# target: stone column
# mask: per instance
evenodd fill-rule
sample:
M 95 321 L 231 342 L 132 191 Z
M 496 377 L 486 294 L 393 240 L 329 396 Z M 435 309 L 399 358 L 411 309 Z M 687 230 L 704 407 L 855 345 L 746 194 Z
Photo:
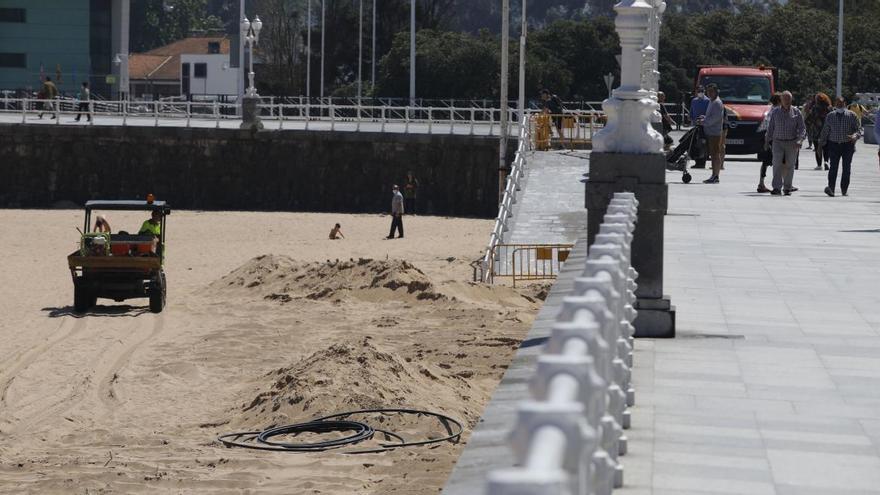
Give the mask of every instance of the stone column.
M 614 7 L 617 14 L 615 23 L 621 44 L 621 84 L 602 105 L 607 117 L 607 125 L 594 136 L 589 178 L 586 184 L 586 206 L 588 210 L 588 242 L 592 244 L 613 194 L 622 191 L 634 192 L 639 201 L 637 226 L 632 247 L 632 263 L 639 274 L 636 305 L 639 314 L 634 322 L 636 337 L 675 337 L 675 311 L 668 297 L 663 295 L 664 216 L 666 212 L 668 194 L 662 136 L 651 127 L 651 115 L 659 109 L 655 92 L 651 90 L 645 68 L 652 69 L 656 56 L 645 65 L 644 50 L 654 35 L 650 25 L 657 17 L 658 3 L 653 0 L 623 0 Z
M 240 127 L 241 129 L 262 130 L 263 126 L 260 116 L 259 104 L 261 100 L 258 96 L 244 96 L 242 99 L 242 103 L 241 107 L 242 111 L 242 123 Z

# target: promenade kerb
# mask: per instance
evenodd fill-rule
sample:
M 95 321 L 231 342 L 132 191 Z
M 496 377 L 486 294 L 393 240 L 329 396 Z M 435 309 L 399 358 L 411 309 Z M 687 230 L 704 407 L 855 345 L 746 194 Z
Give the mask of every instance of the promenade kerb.
M 609 226 L 590 247 L 581 277 L 576 278 L 574 294 L 565 298 L 529 383 L 532 400 L 522 402 L 517 409 L 517 418 L 509 437 L 517 467 L 497 469 L 488 474 L 486 493 L 492 495 L 608 495 L 624 482 L 622 457 L 627 453 L 627 439 L 623 431 L 629 427 L 628 408 L 635 404 L 635 392 L 631 385 L 632 341 L 632 322 L 636 315 L 634 308 L 637 273 L 632 268 L 630 260 L 631 246 L 636 225 L 638 202 L 633 193 L 615 193 L 603 224 Z

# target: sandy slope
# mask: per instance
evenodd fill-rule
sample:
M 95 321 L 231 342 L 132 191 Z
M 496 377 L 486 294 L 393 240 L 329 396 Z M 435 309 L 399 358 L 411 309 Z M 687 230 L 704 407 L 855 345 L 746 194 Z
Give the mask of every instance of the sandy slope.
M 145 299 L 123 304 L 104 301 L 84 318 L 71 314 L 72 288 L 64 257 L 74 248 L 81 214 L 77 211 L 0 211 L 0 315 L 0 493 L 226 493 L 437 493 L 462 446 L 446 445 L 365 455 L 268 453 L 224 448 L 213 441 L 222 432 L 261 427 L 362 407 L 403 406 L 439 410 L 473 425 L 541 301 L 504 287 L 481 287 L 470 283 L 470 260 L 477 258 L 491 225 L 488 221 L 418 217 L 406 218 L 407 239 L 385 241 L 389 218 L 376 216 L 227 212 L 174 212 L 169 225 L 169 306 L 160 316 L 144 311 Z M 387 423 L 413 437 L 436 435 L 443 430 L 429 420 L 389 418 Z M 326 240 L 331 224 L 339 221 L 348 240 Z M 117 230 L 140 219 L 115 219 Z

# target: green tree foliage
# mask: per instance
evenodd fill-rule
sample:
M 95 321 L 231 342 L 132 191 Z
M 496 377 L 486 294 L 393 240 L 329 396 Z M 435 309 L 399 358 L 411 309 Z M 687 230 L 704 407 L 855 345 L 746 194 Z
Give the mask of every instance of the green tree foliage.
M 499 61 L 496 39 L 485 33 L 478 37 L 463 33 L 422 30 L 417 33 L 416 41 L 417 53 L 416 72 L 418 79 L 418 96 L 424 98 L 441 98 L 453 96 L 461 98 L 485 98 L 497 94 Z M 409 94 L 409 58 L 410 46 L 408 33 L 402 32 L 396 37 L 388 54 L 383 57 L 379 69 L 378 95 L 383 96 L 404 96 Z
M 660 59 L 661 87 L 675 102 L 692 90 L 698 66 L 714 64 L 752 66 L 761 64 L 772 65 L 779 69 L 778 90 L 791 90 L 799 101 L 818 90 L 832 95 L 835 89 L 837 36 L 837 0 L 791 0 L 786 4 L 766 7 L 745 6 L 732 10 L 717 10 L 701 14 L 670 13 L 665 16 L 661 36 Z M 876 0 L 847 0 L 845 21 L 843 93 L 851 98 L 855 92 L 880 90 L 880 31 L 872 19 L 880 18 L 880 3 Z
M 176 0 L 172 2 L 165 2 L 161 0 L 140 0 L 131 3 L 131 15 L 130 48 L 132 52 L 144 52 L 186 37 L 196 31 L 224 31 L 224 23 L 220 18 L 214 15 L 209 15 L 207 7 L 208 0 Z

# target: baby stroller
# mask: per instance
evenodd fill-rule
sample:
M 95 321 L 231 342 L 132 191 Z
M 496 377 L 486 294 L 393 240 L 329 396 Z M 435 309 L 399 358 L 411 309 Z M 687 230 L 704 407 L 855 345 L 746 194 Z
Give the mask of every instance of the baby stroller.
M 707 153 L 702 126 L 696 125 L 682 136 L 677 146 L 666 154 L 667 170 L 682 171 L 682 182 L 686 184 L 692 181 L 692 177 L 688 170 L 688 159 L 698 159 L 705 158 Z

